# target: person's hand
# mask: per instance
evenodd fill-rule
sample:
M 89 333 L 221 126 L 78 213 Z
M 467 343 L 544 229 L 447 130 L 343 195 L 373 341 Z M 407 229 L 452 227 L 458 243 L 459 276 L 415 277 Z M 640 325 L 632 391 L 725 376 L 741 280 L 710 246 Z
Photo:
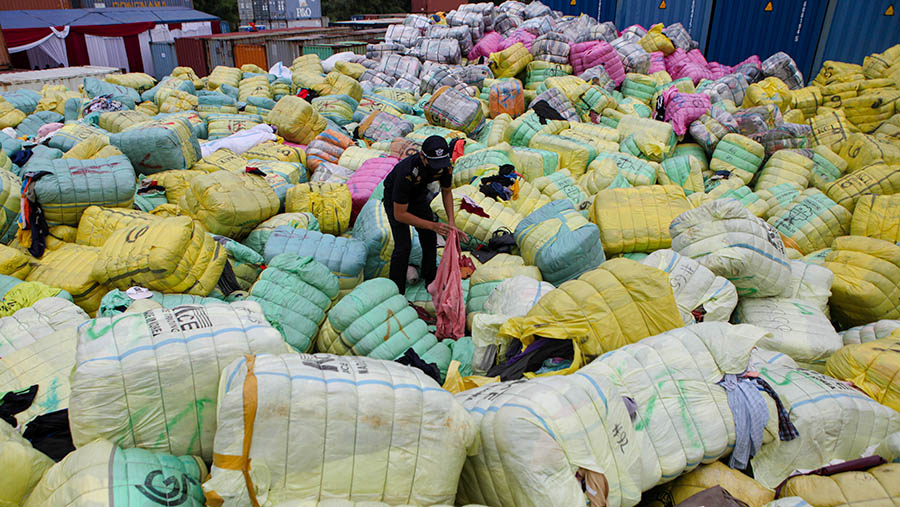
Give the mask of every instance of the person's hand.
M 448 236 L 452 228 L 450 225 L 444 223 L 438 222 L 434 222 L 433 231 L 440 235 L 445 237 Z
M 456 230 L 458 234 L 458 238 L 460 242 L 464 243 L 468 241 L 468 235 L 461 230 L 457 228 L 456 229 Z

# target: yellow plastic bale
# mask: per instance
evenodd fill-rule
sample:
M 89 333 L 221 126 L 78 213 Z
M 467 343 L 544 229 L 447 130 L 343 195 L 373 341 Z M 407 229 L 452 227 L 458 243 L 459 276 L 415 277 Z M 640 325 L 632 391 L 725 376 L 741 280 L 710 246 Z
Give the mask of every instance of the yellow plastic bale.
M 258 145 L 243 153 L 242 157 L 248 160 L 260 159 L 261 160 L 276 160 L 286 162 L 292 162 L 306 164 L 306 157 L 304 151 L 296 147 L 273 141 L 268 141 Z
M 155 173 L 152 177 L 154 181 L 165 189 L 165 193 L 168 203 L 177 205 L 184 196 L 189 190 L 191 180 L 196 177 L 207 173 L 206 171 L 189 169 L 191 170 L 171 170 Z
M 576 76 L 556 76 L 547 78 L 543 84 L 548 88 L 557 88 L 574 104 L 590 88 L 590 84 L 586 81 Z
M 681 187 L 672 185 L 655 185 L 630 188 L 605 189 L 597 193 L 590 211 L 590 220 L 600 228 L 602 245 L 607 256 L 631 252 L 648 252 L 671 247 L 671 238 L 669 231 L 669 225 L 672 220 L 691 207 Z
M 73 302 L 93 317 L 100 305 L 101 298 L 108 292 L 109 288 L 95 281 L 91 276 L 92 267 L 100 256 L 100 248 L 70 243 L 66 243 L 53 250 L 46 252 L 40 260 L 35 259 L 31 261 L 32 270 L 24 280 L 40 282 L 51 287 L 56 287 L 66 291 L 73 296 Z
M 627 187 L 632 185 L 620 174 L 619 169 L 615 161 L 609 158 L 604 159 L 596 159 L 590 165 L 586 173 L 578 179 L 578 183 L 585 191 L 588 195 L 593 196 L 601 191 L 611 187 L 616 188 Z
M 675 504 L 679 504 L 695 494 L 715 486 L 720 486 L 730 493 L 733 497 L 745 503 L 750 507 L 762 507 L 774 499 L 775 492 L 737 470 L 731 468 L 719 461 L 706 465 L 702 465 L 691 472 L 681 476 L 671 483 L 669 491 Z
M 661 185 L 677 185 L 683 188 L 686 195 L 690 195 L 696 192 L 704 192 L 704 186 L 703 172 L 705 165 L 699 158 L 691 155 L 676 155 L 677 156 L 664 160 L 657 168 L 657 183 Z
M 577 350 L 589 357 L 599 356 L 603 353 L 683 325 L 667 275 L 661 270 L 624 258 L 607 260 L 599 267 L 563 284 L 541 298 L 526 316 L 509 319 L 500 329 L 500 337 L 520 339 L 525 347 L 533 342 L 536 336 L 558 339 L 572 339 Z
M 173 70 L 170 75 L 174 78 L 192 82 L 197 90 L 203 88 L 203 83 L 202 79 L 198 77 L 195 71 L 190 67 L 179 66 L 174 69 Z
M 486 196 L 470 185 L 464 185 L 453 190 L 453 209 L 455 213 L 455 221 L 458 228 L 474 239 L 485 244 L 489 241 L 495 231 L 504 227 L 510 231 L 515 231 L 517 225 L 524 218 L 521 214 L 499 202 Z M 486 218 L 464 210 L 460 206 L 463 196 L 467 196 L 484 209 L 490 218 Z M 447 222 L 446 212 L 444 208 L 441 195 L 439 194 L 431 201 L 431 208 L 442 221 Z
M 189 190 L 179 202 L 179 207 L 203 225 L 210 233 L 224 236 L 240 241 L 261 222 L 278 213 L 281 203 L 275 191 L 269 186 L 264 177 L 248 173 L 235 173 L 228 171 L 219 171 L 197 176 L 190 181 Z
M 755 188 L 759 190 L 773 187 L 782 183 L 787 183 L 801 190 L 806 189 L 809 185 L 814 165 L 813 160 L 797 150 L 786 149 L 777 151 L 768 159 L 759 174 Z
M 675 52 L 675 48 L 672 42 L 662 31 L 664 27 L 661 22 L 652 26 L 648 31 L 638 42 L 643 49 L 649 53 L 654 52 L 663 52 L 666 56 Z
M 159 108 L 154 102 L 150 101 L 146 101 L 139 104 L 135 106 L 135 111 L 140 112 L 147 115 L 153 116 L 159 113 Z
M 18 431 L 5 421 L 0 421 L 0 467 L 4 471 L 0 478 L 0 505 L 9 506 L 17 506 L 22 504 L 36 486 L 43 476 L 54 464 L 53 460 L 42 452 L 33 448 L 31 443 L 22 436 Z
M 361 85 L 353 78 L 338 72 L 332 71 L 326 75 L 323 83 L 314 86 L 311 88 L 321 96 L 326 95 L 347 95 L 359 102 L 362 98 L 363 91 Z
M 868 166 L 879 163 L 884 163 L 890 165 L 900 165 L 900 144 L 886 138 L 857 133 L 851 135 L 841 145 L 838 154 L 841 158 L 847 161 L 848 166 L 847 171 L 852 173 Z
M 299 144 L 306 145 L 326 128 L 326 121 L 311 105 L 300 97 L 292 96 L 286 96 L 280 99 L 269 115 L 267 120 L 278 129 L 278 134 L 287 140 Z
M 22 252 L 14 248 L 4 245 L 0 245 L 0 274 L 11 276 L 19 279 L 24 280 L 32 268 L 29 264 L 29 257 Z
M 122 154 L 119 149 L 109 144 L 108 136 L 98 133 L 90 136 L 74 145 L 71 149 L 64 154 L 62 158 L 67 159 L 77 159 L 84 160 L 106 158 Z
M 807 120 L 811 128 L 810 138 L 817 144 L 826 146 L 834 150 L 838 150 L 841 144 L 853 133 L 859 130 L 850 122 L 842 110 L 837 110 L 828 112 L 820 112 L 814 117 Z
M 887 49 L 882 53 L 877 53 L 867 56 L 864 60 L 862 69 L 866 77 L 872 79 L 881 78 L 886 70 L 900 61 L 900 43 Z
M 900 411 L 900 333 L 895 330 L 891 336 L 864 343 L 846 345 L 829 357 L 826 363 L 826 373 L 837 379 L 851 382 L 877 401 L 895 410 Z
M 25 113 L 17 109 L 10 103 L 1 97 L 0 98 L 0 129 L 9 127 L 14 128 L 20 124 L 26 117 Z
M 359 79 L 367 68 L 358 63 L 343 61 L 338 61 L 334 67 L 335 70 L 355 80 Z
M 722 171 L 727 171 L 739 177 L 745 184 L 749 184 L 765 157 L 765 148 L 759 143 L 751 139 L 736 133 L 728 133 L 716 146 L 709 163 L 709 170 L 713 172 Z
M 791 110 L 800 110 L 805 118 L 814 117 L 819 106 L 823 104 L 823 96 L 820 88 L 815 86 L 810 86 L 791 91 Z
M 831 315 L 836 321 L 847 327 L 862 325 L 884 319 L 900 319 L 900 246 L 883 240 L 858 236 L 846 236 L 835 239 L 826 257 L 824 265 L 835 274 L 830 303 Z
M 883 123 L 894 115 L 896 111 L 895 107 L 900 97 L 900 91 L 894 89 L 890 90 L 868 93 L 843 101 L 843 110 L 848 120 L 865 133 L 871 133 L 880 127 Z
M 495 78 L 497 79 L 513 77 L 523 70 L 533 60 L 533 56 L 525 46 L 520 42 L 518 42 L 499 52 L 493 53 L 490 55 L 488 64 Z
M 141 225 L 147 225 L 160 219 L 159 217 L 138 210 L 123 208 L 112 208 L 92 206 L 85 210 L 79 222 L 75 239 L 75 243 L 83 245 L 99 247 L 103 246 L 112 233 L 120 229 Z
M 109 74 L 104 79 L 105 81 L 113 84 L 130 88 L 140 91 L 145 91 L 150 89 L 156 84 L 156 80 L 151 76 L 145 73 L 139 72 L 132 72 L 124 74 Z
M 0 385 L 11 391 L 26 389 L 33 385 L 38 385 L 37 396 L 30 407 L 16 415 L 18 423 L 23 424 L 40 415 L 68 408 L 68 400 L 70 392 L 69 375 L 75 364 L 75 353 L 77 338 L 77 328 L 72 326 L 57 331 L 0 358 Z M 3 503 L 2 494 L 3 486 L 0 484 L 0 505 L 10 505 Z
M 110 287 L 125 290 L 136 285 L 165 293 L 179 293 L 206 296 L 216 287 L 227 260 L 227 254 L 220 244 L 187 216 L 153 220 L 144 224 L 139 223 L 113 232 L 106 241 L 92 267 L 92 277 Z
M 315 72 L 323 73 L 320 57 L 316 54 L 307 54 L 295 58 L 291 63 L 291 71 L 300 68 L 309 69 Z
M 244 171 L 248 164 L 248 160 L 242 156 L 237 155 L 227 148 L 220 148 L 211 154 L 201 159 L 191 166 L 191 170 L 202 171 L 209 173 L 221 170 L 236 172 Z
M 900 242 L 900 194 L 893 195 L 865 195 L 859 198 L 854 209 L 850 226 L 850 235 L 857 236 L 864 236 L 896 243 Z
M 596 152 L 592 147 L 585 143 L 572 139 L 553 135 L 537 134 L 530 139 L 529 148 L 539 149 L 553 152 L 558 154 L 559 158 L 559 167 L 562 169 L 568 169 L 573 176 L 577 178 L 584 174 L 589 164 L 593 161 L 596 156 Z
M 237 88 L 243 75 L 239 69 L 220 65 L 214 68 L 208 77 L 207 82 L 207 88 L 210 90 L 217 90 L 224 83 Z
M 807 502 L 807 505 L 820 506 L 855 506 L 859 505 L 888 506 L 900 504 L 900 464 L 889 463 L 864 471 L 845 472 L 829 476 L 809 475 L 790 478 L 781 490 L 780 497 L 798 497 Z
M 768 104 L 774 104 L 783 112 L 790 108 L 792 99 L 792 92 L 788 86 L 779 78 L 772 76 L 751 85 L 747 88 L 742 108 L 747 108 Z
M 865 78 L 862 66 L 857 64 L 827 60 L 822 65 L 822 67 L 811 84 L 821 87 L 826 86 L 834 82 L 861 80 Z
M 633 136 L 633 140 L 643 156 L 649 160 L 660 162 L 671 155 L 674 151 L 677 141 L 672 125 L 668 123 L 652 119 L 627 116 L 619 120 L 617 127 L 623 144 L 628 136 Z
M 887 165 L 878 163 L 843 176 L 826 187 L 825 192 L 828 197 L 852 212 L 857 201 L 860 197 L 867 194 L 884 195 L 891 195 L 900 192 L 900 165 Z
M 35 111 L 52 111 L 61 114 L 65 114 L 65 105 L 68 100 L 73 98 L 78 99 L 82 98 L 81 93 L 74 91 L 64 90 L 54 90 L 42 91 L 42 97 L 37 104 Z M 45 84 L 45 90 L 48 88 Z
M 289 213 L 300 212 L 311 212 L 318 221 L 321 232 L 338 236 L 348 229 L 352 206 L 352 199 L 349 189 L 346 184 L 325 182 L 311 182 L 300 184 L 288 189 L 285 199 L 285 211 Z

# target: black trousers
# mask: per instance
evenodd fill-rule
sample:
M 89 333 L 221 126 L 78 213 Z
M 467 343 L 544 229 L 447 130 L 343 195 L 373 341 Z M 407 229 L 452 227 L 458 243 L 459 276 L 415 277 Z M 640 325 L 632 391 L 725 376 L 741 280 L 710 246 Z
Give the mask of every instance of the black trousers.
M 394 217 L 393 210 L 393 203 L 385 203 L 384 206 L 388 219 L 394 241 L 394 245 L 389 272 L 390 279 L 396 283 L 401 294 L 405 294 L 407 274 L 412 246 L 410 229 L 409 225 L 398 222 Z M 433 230 L 416 228 L 423 254 L 420 277 L 428 284 L 435 279 L 437 267 L 436 234 Z M 430 221 L 434 221 L 434 215 L 427 202 L 411 202 L 407 211 L 417 217 Z

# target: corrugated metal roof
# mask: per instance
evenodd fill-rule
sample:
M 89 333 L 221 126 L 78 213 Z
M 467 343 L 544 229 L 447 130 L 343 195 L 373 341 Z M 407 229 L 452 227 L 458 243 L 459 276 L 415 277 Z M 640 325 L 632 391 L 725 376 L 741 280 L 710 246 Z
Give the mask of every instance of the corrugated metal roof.
M 175 22 L 206 21 L 218 20 L 218 17 L 192 9 L 181 7 L 160 7 L 156 8 L 111 8 L 77 9 L 26 10 L 10 11 L 3 11 L 0 22 L 0 26 L 5 29 L 16 29 L 39 28 L 51 26 L 64 26 L 109 25 L 142 22 L 170 23 Z

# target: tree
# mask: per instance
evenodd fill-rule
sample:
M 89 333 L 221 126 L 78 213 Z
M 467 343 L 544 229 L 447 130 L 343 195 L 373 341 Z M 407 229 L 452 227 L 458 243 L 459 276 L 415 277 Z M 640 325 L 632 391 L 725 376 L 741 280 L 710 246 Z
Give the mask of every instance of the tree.
M 228 22 L 232 30 L 236 30 L 239 25 L 239 18 L 238 13 L 237 0 L 193 0 L 194 9 L 217 16 L 224 21 Z
M 337 21 L 348 20 L 354 15 L 372 13 L 407 13 L 411 11 L 411 0 L 381 0 L 378 2 L 369 2 L 358 0 L 327 0 L 322 3 L 323 16 L 327 16 L 332 21 Z

